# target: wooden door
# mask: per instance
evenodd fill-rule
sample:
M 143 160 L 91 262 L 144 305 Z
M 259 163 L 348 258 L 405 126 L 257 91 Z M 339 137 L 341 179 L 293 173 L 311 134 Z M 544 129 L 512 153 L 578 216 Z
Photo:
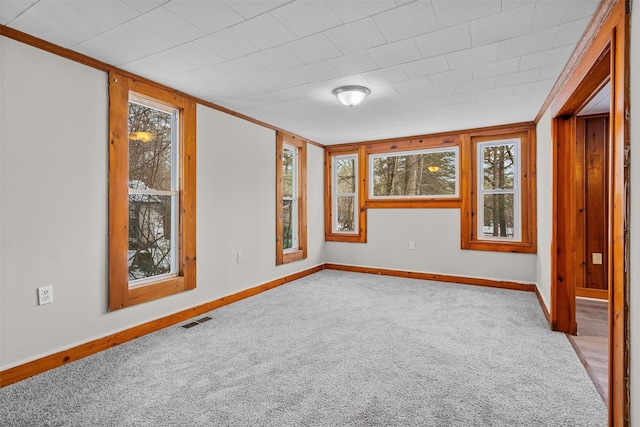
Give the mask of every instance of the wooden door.
M 609 114 L 598 116 L 578 117 L 577 124 L 576 170 L 579 190 L 578 195 L 579 228 L 576 238 L 577 244 L 576 253 L 581 269 L 576 285 L 576 296 L 581 296 L 608 300 L 608 257 L 607 242 L 609 225 L 607 221 L 608 215 L 608 188 Z

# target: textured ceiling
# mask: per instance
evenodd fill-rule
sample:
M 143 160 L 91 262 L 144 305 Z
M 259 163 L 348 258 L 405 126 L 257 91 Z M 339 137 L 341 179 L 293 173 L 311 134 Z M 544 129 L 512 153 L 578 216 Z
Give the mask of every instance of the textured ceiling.
M 599 0 L 298 0 L 294 1 L 264 0 L 197 1 L 183 0 L 38 0 L 0 0 L 0 23 L 89 56 L 310 139 L 325 144 L 371 140 L 533 120 L 534 119 L 599 4 Z M 340 85 L 366 85 L 372 92 L 362 105 L 350 109 L 338 103 L 331 91 Z

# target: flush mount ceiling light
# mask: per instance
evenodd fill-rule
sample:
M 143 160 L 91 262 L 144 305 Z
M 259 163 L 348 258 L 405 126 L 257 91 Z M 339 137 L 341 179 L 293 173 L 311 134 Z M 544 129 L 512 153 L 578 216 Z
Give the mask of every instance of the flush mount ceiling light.
M 352 85 L 350 86 L 344 86 L 334 89 L 332 93 L 336 96 L 341 103 L 347 106 L 352 107 L 357 105 L 361 103 L 364 99 L 370 92 L 368 88 L 361 86 Z

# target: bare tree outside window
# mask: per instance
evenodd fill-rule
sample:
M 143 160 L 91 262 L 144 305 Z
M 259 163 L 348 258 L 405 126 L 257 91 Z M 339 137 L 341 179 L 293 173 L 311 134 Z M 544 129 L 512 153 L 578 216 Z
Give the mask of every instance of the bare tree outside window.
M 356 208 L 357 204 L 357 197 L 356 160 L 354 155 L 334 157 L 335 202 L 336 206 L 335 231 L 340 232 L 355 232 L 357 224 Z
M 515 219 L 517 204 L 516 193 L 517 187 L 515 153 L 517 149 L 516 144 L 488 144 L 481 146 L 481 155 L 482 181 L 480 190 L 483 195 L 481 202 L 483 206 L 482 235 L 489 238 L 504 238 L 513 239 L 517 232 Z
M 282 169 L 283 197 L 283 208 L 282 212 L 283 218 L 283 250 L 291 249 L 297 246 L 295 233 L 297 232 L 296 217 L 297 213 L 296 204 L 296 183 L 295 179 L 297 154 L 295 148 L 286 146 L 282 150 Z
M 378 155 L 372 156 L 372 193 L 374 197 L 408 197 L 453 196 L 457 195 L 457 149 L 448 150 L 427 150 L 416 153 Z
M 176 155 L 177 112 L 169 108 L 162 109 L 139 102 L 129 102 L 129 280 L 138 280 L 175 272 L 175 238 L 174 233 L 177 204 L 176 171 L 175 165 Z

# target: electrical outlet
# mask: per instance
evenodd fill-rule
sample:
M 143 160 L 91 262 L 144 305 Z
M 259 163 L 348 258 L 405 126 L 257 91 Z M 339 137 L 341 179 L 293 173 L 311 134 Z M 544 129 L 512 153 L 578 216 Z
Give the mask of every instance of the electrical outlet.
M 415 243 L 414 241 L 410 241 L 409 244 L 409 249 L 411 250 L 415 250 L 416 248 Z
M 238 264 L 243 263 L 244 259 L 243 254 L 242 252 L 238 252 L 237 255 L 237 262 Z
M 38 305 L 42 305 L 52 303 L 53 301 L 53 295 L 52 286 L 47 286 L 43 287 L 37 288 L 38 300 Z

